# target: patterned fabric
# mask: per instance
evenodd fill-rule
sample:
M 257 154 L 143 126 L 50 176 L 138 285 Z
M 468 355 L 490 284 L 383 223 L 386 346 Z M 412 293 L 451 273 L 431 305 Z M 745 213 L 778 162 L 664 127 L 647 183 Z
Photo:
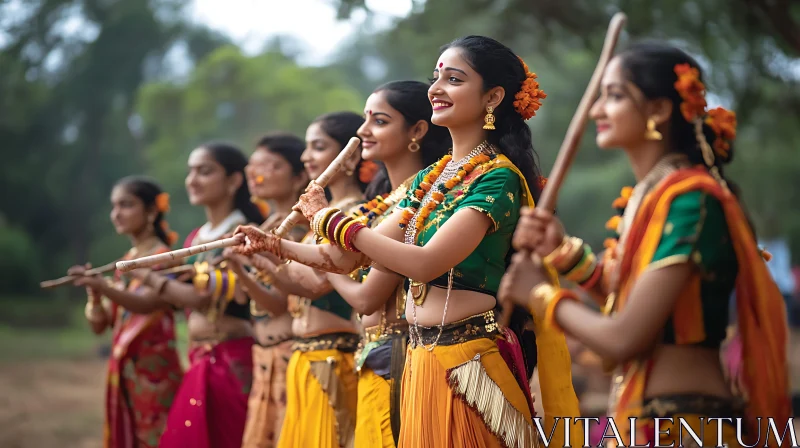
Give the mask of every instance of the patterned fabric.
M 191 368 L 187 371 L 180 389 L 170 410 L 167 426 L 160 442 L 159 448 L 241 448 L 245 426 L 248 399 L 252 383 L 253 366 L 252 361 L 252 346 L 255 341 L 251 338 L 240 338 L 213 344 L 198 345 L 190 350 Z
M 104 444 L 105 448 L 156 448 L 164 430 L 169 410 L 182 379 L 182 369 L 176 347 L 173 312 L 169 311 L 158 311 L 147 315 L 132 313 L 113 303 L 112 308 L 113 334 L 112 339 L 112 352 L 108 368 Z M 130 292 L 136 292 L 141 285 L 118 272 L 116 276 L 116 285 Z M 165 253 L 167 248 L 163 247 L 154 253 Z
M 519 217 L 519 211 L 523 203 L 521 179 L 504 156 L 497 156 L 491 161 L 476 168 L 463 179 L 462 183 L 456 186 L 445 195 L 445 200 L 434 209 L 417 237 L 417 245 L 424 246 L 435 234 L 456 212 L 468 208 L 477 210 L 487 215 L 493 223 L 487 234 L 474 251 L 463 261 L 456 266 L 454 272 L 454 281 L 474 288 L 489 290 L 493 294 L 498 290 L 500 281 L 506 269 L 505 259 L 511 247 L 511 239 Z M 425 176 L 434 166 L 419 172 L 409 188 L 409 196 L 413 193 Z M 409 206 L 410 201 L 407 196 L 398 205 L 399 209 Z
M 247 420 L 242 448 L 271 448 L 277 445 L 286 411 L 287 398 L 286 393 L 286 372 L 292 352 L 292 341 L 285 341 L 277 345 L 267 348 L 257 345 L 253 345 L 253 358 L 254 370 L 253 385 L 249 400 Z

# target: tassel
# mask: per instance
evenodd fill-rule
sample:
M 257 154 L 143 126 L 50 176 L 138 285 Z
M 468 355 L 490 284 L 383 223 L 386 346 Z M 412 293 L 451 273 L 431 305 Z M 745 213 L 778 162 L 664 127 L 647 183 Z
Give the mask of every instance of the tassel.
M 494 382 L 485 370 L 480 359 L 480 354 L 476 354 L 472 360 L 448 370 L 447 379 L 453 393 L 478 412 L 489 429 L 501 442 L 507 448 L 525 448 L 534 446 L 538 441 L 536 431 L 531 422 L 508 402 L 499 386 Z
M 401 387 L 403 372 L 404 368 L 408 342 L 408 334 L 392 335 L 392 346 L 390 366 L 390 376 L 391 380 L 390 389 L 390 422 L 396 447 L 398 444 L 401 424 L 400 417 Z
M 346 448 L 354 448 L 354 438 L 355 422 L 353 417 L 350 413 L 345 402 L 344 387 L 340 382 L 335 370 L 336 366 L 336 360 L 333 356 L 324 361 L 314 361 L 310 362 L 310 372 L 317 379 L 328 398 L 329 404 L 335 412 L 337 424 L 337 430 L 339 437 L 339 446 Z

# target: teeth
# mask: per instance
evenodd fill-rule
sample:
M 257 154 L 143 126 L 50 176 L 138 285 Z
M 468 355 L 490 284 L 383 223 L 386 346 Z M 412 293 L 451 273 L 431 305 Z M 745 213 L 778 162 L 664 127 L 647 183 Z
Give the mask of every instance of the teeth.
M 435 102 L 434 105 L 434 107 L 447 107 L 451 105 L 447 103 Z

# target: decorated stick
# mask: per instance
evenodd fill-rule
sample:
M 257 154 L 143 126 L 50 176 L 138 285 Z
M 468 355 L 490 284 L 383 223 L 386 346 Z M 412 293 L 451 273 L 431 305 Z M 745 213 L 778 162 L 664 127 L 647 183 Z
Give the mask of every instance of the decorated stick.
M 537 206 L 554 212 L 559 190 L 578 150 L 579 145 L 587 123 L 589 112 L 593 102 L 599 94 L 601 79 L 612 56 L 627 18 L 625 14 L 620 12 L 613 16 L 609 25 L 600 57 L 588 86 L 571 121 L 550 175 L 539 200 Z M 505 326 L 509 324 L 511 316 L 511 309 L 506 309 L 501 317 L 500 323 Z
M 344 167 L 346 163 L 358 149 L 361 142 L 357 137 L 352 137 L 348 143 L 334 160 L 319 177 L 311 182 L 323 188 L 327 185 L 331 178 Z M 294 209 L 274 232 L 277 236 L 282 237 L 304 216 L 299 212 Z
M 123 272 L 128 272 L 135 269 L 147 267 L 171 261 L 175 261 L 200 253 L 222 248 L 230 247 L 240 245 L 244 240 L 244 235 L 240 234 L 233 237 L 202 244 L 182 249 L 154 255 L 131 260 L 116 262 L 116 268 Z
M 40 287 L 43 289 L 47 289 L 72 284 L 73 281 L 82 276 L 91 276 L 111 272 L 116 269 L 116 262 L 113 262 L 99 267 L 86 270 L 82 275 L 69 275 L 57 279 L 40 282 Z

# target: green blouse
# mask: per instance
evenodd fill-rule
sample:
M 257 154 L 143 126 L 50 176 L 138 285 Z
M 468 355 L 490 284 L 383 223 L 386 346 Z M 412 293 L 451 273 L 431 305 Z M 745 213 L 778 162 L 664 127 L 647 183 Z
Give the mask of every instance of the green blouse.
M 519 216 L 522 200 L 522 187 L 520 176 L 509 167 L 498 167 L 499 160 L 496 156 L 492 161 L 484 165 L 484 169 L 477 168 L 445 195 L 445 200 L 432 211 L 418 235 L 416 241 L 417 245 L 424 246 L 451 217 L 460 210 L 470 208 L 485 214 L 492 220 L 492 226 L 474 251 L 463 261 L 454 267 L 454 287 L 461 289 L 472 289 L 495 295 L 506 268 L 506 258 L 511 247 L 511 241 Z M 397 207 L 402 208 L 409 206 L 411 196 L 433 165 L 419 173 L 411 184 L 408 195 Z M 448 274 L 432 282 L 446 287 Z
M 716 347 L 725 338 L 728 321 L 728 304 L 735 285 L 738 268 L 735 251 L 730 236 L 722 206 L 717 199 L 701 191 L 692 191 L 678 196 L 672 201 L 662 236 L 651 263 L 650 269 L 689 261 L 698 268 L 697 273 L 700 277 L 700 292 L 706 338 L 701 344 Z M 675 343 L 674 323 L 671 317 L 665 329 L 664 343 Z

